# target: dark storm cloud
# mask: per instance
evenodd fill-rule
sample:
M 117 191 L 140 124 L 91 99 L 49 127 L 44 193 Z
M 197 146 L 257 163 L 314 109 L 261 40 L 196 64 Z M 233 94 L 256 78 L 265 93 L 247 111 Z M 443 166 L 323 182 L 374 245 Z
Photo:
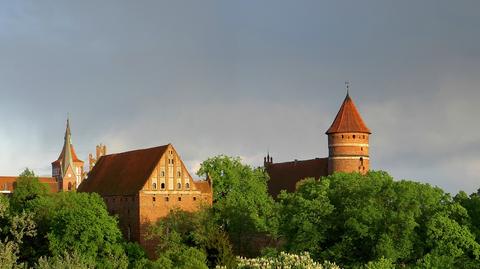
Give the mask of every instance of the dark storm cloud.
M 352 95 L 366 122 L 373 131 L 371 149 L 373 169 L 386 169 L 396 177 L 422 180 L 456 193 L 460 188 L 470 192 L 480 187 L 479 127 L 478 123 L 480 93 L 477 89 L 480 71 L 480 20 L 477 15 L 480 5 L 475 1 L 163 1 L 0 1 L 0 174 L 17 174 L 27 165 L 42 174 L 49 174 L 49 163 L 56 158 L 62 145 L 65 118 L 69 112 L 72 120 L 73 142 L 83 160 L 102 141 L 114 152 L 172 142 L 193 171 L 203 159 L 216 154 L 240 155 L 251 164 L 260 165 L 268 149 L 277 161 L 327 156 L 326 131 L 344 97 L 343 81 L 352 80 Z

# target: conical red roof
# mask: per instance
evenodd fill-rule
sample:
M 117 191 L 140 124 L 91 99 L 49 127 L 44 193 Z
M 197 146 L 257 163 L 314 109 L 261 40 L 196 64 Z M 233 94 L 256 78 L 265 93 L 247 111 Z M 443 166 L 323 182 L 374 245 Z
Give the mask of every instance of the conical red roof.
M 335 119 L 330 127 L 325 134 L 340 133 L 350 133 L 348 132 L 366 133 L 370 134 L 371 132 L 362 119 L 353 101 L 350 97 L 348 93 Z

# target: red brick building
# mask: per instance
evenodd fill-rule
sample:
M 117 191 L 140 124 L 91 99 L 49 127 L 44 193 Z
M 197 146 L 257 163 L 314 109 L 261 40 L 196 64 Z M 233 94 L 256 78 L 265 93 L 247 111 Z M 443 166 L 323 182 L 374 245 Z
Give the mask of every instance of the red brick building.
M 187 211 L 196 211 L 201 205 L 212 205 L 212 187 L 210 181 L 194 181 L 172 144 L 163 146 L 101 156 L 77 190 L 81 192 L 95 192 L 101 195 L 105 201 L 110 213 L 118 215 L 120 227 L 125 236 L 128 240 L 137 241 L 146 249 L 151 257 L 154 252 L 154 243 L 145 239 L 149 225 L 164 217 L 175 209 L 181 209 Z
M 84 162 L 77 157 L 75 150 L 71 142 L 71 133 L 69 119 L 67 119 L 66 132 L 65 130 L 64 142 L 62 150 L 57 160 L 52 163 L 52 176 L 57 179 L 58 185 L 58 191 L 69 191 L 76 190 L 80 184 L 83 178 L 83 169 Z
M 19 177 L 11 176 L 0 176 L 0 194 L 7 194 L 7 195 L 12 193 L 16 187 L 16 182 L 18 178 Z M 39 182 L 45 184 L 51 192 L 58 192 L 58 185 L 56 179 L 52 177 L 39 177 Z
M 270 194 L 275 198 L 283 189 L 291 192 L 295 191 L 296 185 L 300 180 L 307 178 L 318 178 L 337 172 L 353 172 L 366 173 L 369 169 L 369 136 L 371 132 L 362 119 L 352 99 L 347 92 L 346 97 L 329 129 L 326 132 L 328 138 L 329 156 L 326 158 L 318 158 L 307 160 L 297 160 L 289 162 L 277 163 L 273 163 L 273 159 L 268 154 L 264 159 L 264 165 L 266 170 L 270 177 L 268 184 Z

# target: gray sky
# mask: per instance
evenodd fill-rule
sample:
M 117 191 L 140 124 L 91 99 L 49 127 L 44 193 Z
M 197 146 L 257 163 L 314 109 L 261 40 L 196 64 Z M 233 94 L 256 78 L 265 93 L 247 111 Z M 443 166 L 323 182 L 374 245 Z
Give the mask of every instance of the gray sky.
M 372 133 L 371 144 L 371 168 L 386 170 L 398 179 L 406 178 L 431 183 L 454 193 L 461 189 L 471 193 L 480 187 L 480 128 L 479 124 L 480 76 L 480 0 L 396 1 L 196 1 L 0 1 L 0 175 L 17 175 L 27 166 L 42 175 L 50 175 L 50 162 L 56 159 L 61 150 L 67 113 L 71 116 L 73 143 L 84 162 L 98 143 L 107 144 L 109 153 L 173 143 L 190 169 L 195 170 L 201 161 L 218 154 L 241 156 L 251 165 L 261 165 L 268 149 L 276 162 L 327 156 L 327 139 L 324 133 L 333 120 L 345 95 L 344 80 L 351 80 L 351 94 Z

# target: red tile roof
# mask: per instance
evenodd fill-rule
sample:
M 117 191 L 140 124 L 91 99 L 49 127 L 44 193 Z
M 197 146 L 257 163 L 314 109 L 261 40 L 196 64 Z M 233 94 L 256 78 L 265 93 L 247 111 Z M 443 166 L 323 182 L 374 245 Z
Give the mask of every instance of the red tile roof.
M 209 193 L 213 190 L 211 190 L 211 186 L 209 182 L 207 181 L 201 181 L 197 180 L 199 181 L 193 181 L 193 182 L 195 186 L 196 190 L 198 190 L 203 193 Z
M 331 126 L 327 131 L 326 134 L 338 133 L 351 132 L 366 133 L 370 134 L 371 132 L 362 119 L 353 101 L 348 93 L 336 117 Z
M 8 176 L 0 176 L 0 192 L 10 192 L 14 191 L 18 177 Z M 46 184 L 49 188 L 51 192 L 58 192 L 58 184 L 55 178 L 51 177 L 39 177 L 39 182 Z
M 85 163 L 77 157 L 75 150 L 72 144 L 71 146 L 72 158 L 73 162 L 78 162 Z M 65 152 L 65 148 L 63 148 L 61 153 L 57 160 L 51 163 L 54 164 L 60 163 L 61 160 L 63 160 Z
M 279 194 L 281 190 L 286 190 L 289 192 L 294 192 L 296 188 L 296 183 L 306 178 L 314 178 L 319 179 L 320 177 L 328 175 L 328 158 L 315 158 L 317 159 L 304 160 L 280 163 L 268 164 L 266 166 L 266 170 L 269 175 L 270 179 L 268 182 L 268 189 L 271 196 L 275 197 Z
M 88 175 L 83 181 L 78 188 L 78 192 L 96 192 L 102 195 L 135 195 L 140 191 L 167 149 L 168 145 L 157 147 L 137 150 L 121 153 L 102 156 L 95 165 Z

